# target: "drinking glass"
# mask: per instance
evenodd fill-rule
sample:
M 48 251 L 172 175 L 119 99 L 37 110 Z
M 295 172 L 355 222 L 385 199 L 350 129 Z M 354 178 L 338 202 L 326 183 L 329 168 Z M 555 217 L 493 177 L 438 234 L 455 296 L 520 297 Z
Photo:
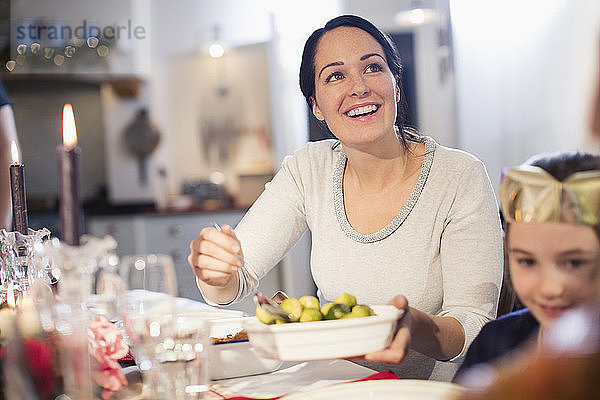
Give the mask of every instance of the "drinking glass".
M 152 367 L 145 373 L 145 378 L 150 387 L 153 398 L 159 399 L 194 400 L 203 398 L 208 389 L 207 360 L 208 343 L 210 330 L 209 322 L 190 313 L 176 311 L 172 314 L 153 314 L 146 318 L 147 333 L 143 341 L 146 355 L 152 360 Z
M 148 315 L 157 314 L 172 314 L 174 310 L 174 300 L 177 293 L 176 279 L 173 260 L 169 255 L 161 254 L 137 254 L 121 256 L 118 267 L 119 274 L 124 284 L 126 289 L 118 304 L 123 323 L 126 339 L 130 344 L 139 367 L 143 370 L 150 368 L 149 361 L 144 355 L 142 340 L 147 333 L 146 319 Z
M 121 257 L 119 265 L 119 273 L 127 288 L 121 304 L 123 323 L 135 360 L 152 392 L 152 398 L 163 399 L 197 399 L 202 398 L 207 389 L 206 352 L 209 333 L 206 321 L 175 311 L 175 298 L 177 291 L 173 261 L 170 256 L 162 254 L 149 254 L 147 255 L 132 255 Z
M 147 301 L 152 294 L 165 294 L 173 297 L 177 295 L 177 287 L 173 260 L 170 255 L 160 254 L 145 254 L 143 255 L 128 255 L 121 257 L 119 264 L 119 273 L 127 285 L 127 290 L 139 292 L 144 291 L 153 293 L 146 293 L 142 300 Z

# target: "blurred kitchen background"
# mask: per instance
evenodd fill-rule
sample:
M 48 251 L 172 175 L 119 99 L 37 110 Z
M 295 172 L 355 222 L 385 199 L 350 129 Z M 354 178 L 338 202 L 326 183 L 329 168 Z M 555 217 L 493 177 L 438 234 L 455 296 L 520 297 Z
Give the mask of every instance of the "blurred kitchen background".
M 303 44 L 312 31 L 336 15 L 348 12 L 366 17 L 389 33 L 400 50 L 404 65 L 403 81 L 409 104 L 411 124 L 444 145 L 461 148 L 482 158 L 497 189 L 502 166 L 517 164 L 538 152 L 571 149 L 598 150 L 599 144 L 590 139 L 591 108 L 599 71 L 600 2 L 596 0 L 307 0 L 295 3 L 275 0 L 176 0 L 51 0 L 0 0 L 0 78 L 12 98 L 26 176 L 31 227 L 47 226 L 58 237 L 56 145 L 61 141 L 61 111 L 64 103 L 73 104 L 82 156 L 82 177 L 86 232 L 99 236 L 111 233 L 118 241 L 120 255 L 155 252 L 170 254 L 176 262 L 180 295 L 200 300 L 187 259 L 189 242 L 212 221 L 235 225 L 280 165 L 281 160 L 308 141 L 328 137 L 311 116 L 298 87 L 298 70 Z M 260 284 L 266 294 L 282 288 L 294 297 L 314 292 L 308 269 L 310 240 L 308 233 Z M 250 302 L 232 308 L 251 310 Z

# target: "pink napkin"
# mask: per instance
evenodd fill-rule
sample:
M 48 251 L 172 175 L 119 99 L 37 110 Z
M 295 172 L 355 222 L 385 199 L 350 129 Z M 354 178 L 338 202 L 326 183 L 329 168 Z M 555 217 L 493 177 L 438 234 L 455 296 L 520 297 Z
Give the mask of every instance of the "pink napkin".
M 341 383 L 336 383 L 336 385 L 340 385 L 345 383 L 362 381 L 375 380 L 395 379 L 399 379 L 399 377 L 390 371 L 383 371 L 371 375 L 364 378 L 352 381 Z M 281 398 L 286 395 L 273 397 L 265 398 L 254 398 L 241 396 L 227 397 L 221 395 L 211 390 L 211 394 L 217 396 L 217 398 L 229 400 L 273 400 Z

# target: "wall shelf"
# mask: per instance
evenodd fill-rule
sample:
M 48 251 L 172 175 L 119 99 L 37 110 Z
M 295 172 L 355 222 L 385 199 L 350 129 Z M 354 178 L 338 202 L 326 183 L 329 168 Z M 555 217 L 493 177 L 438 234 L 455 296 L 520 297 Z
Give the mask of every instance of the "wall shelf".
M 145 79 L 138 76 L 123 74 L 96 74 L 92 73 L 88 74 L 78 73 L 9 73 L 5 72 L 0 74 L 0 81 L 5 82 L 62 82 L 88 84 L 100 86 L 104 84 L 110 85 L 118 96 L 126 98 L 137 98 L 140 92 L 141 87 L 146 83 Z

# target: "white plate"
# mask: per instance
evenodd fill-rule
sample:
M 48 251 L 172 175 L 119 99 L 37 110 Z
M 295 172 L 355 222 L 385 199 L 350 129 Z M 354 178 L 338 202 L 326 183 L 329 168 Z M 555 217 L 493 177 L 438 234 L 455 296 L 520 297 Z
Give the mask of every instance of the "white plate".
M 281 366 L 282 362 L 278 360 L 268 359 L 259 357 L 248 341 L 239 341 L 239 342 L 211 344 L 208 352 L 209 358 L 209 367 L 208 367 L 210 379 L 214 380 L 238 377 L 261 374 L 271 372 L 276 370 Z M 210 337 L 223 338 L 229 334 L 233 335 L 243 329 L 243 321 L 247 319 L 252 319 L 255 317 L 246 317 L 242 318 L 216 319 L 211 321 Z
M 377 315 L 367 317 L 346 319 L 272 325 L 265 325 L 254 317 L 244 321 L 244 326 L 248 332 L 250 342 L 259 356 L 286 361 L 303 361 L 353 357 L 384 349 L 388 346 L 394 334 L 396 322 L 403 312 L 392 305 L 375 305 L 371 307 Z
M 313 390 L 285 395 L 280 399 L 285 400 L 335 400 L 339 399 L 350 400 L 363 400 L 371 398 L 379 400 L 442 400 L 453 399 L 462 392 L 461 386 L 451 383 L 434 381 L 401 379 L 397 380 L 381 380 L 363 381 L 339 384 Z

